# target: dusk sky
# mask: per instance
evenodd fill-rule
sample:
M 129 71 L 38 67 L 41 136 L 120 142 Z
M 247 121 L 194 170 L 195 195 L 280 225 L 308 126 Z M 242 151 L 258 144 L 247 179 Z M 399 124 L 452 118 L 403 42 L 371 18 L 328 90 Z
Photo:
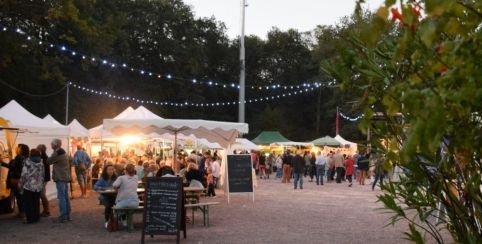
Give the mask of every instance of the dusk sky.
M 300 31 L 308 31 L 313 29 L 318 25 L 328 25 L 337 23 L 341 17 L 352 14 L 354 10 L 356 0 L 299 0 L 295 1 L 279 0 L 247 0 L 248 7 L 246 7 L 245 28 L 246 35 L 253 34 L 265 39 L 268 31 L 274 26 L 282 30 L 286 30 L 290 28 L 298 29 Z M 209 17 L 214 16 L 218 20 L 223 21 L 228 29 L 227 33 L 230 38 L 234 38 L 240 34 L 240 14 L 241 0 L 184 0 L 185 3 L 192 6 L 195 16 L 200 17 Z M 366 8 L 373 10 L 376 9 L 383 4 L 384 0 L 367 0 Z

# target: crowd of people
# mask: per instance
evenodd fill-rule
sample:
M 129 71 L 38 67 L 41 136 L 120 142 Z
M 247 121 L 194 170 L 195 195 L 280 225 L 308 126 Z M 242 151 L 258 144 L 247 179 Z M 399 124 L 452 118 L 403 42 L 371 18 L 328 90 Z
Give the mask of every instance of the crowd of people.
M 51 143 L 51 147 L 53 151 L 49 158 L 46 153 L 47 147 L 41 144 L 31 150 L 26 144 L 18 144 L 16 148 L 16 156 L 8 163 L 2 163 L 2 167 L 7 167 L 9 171 L 7 178 L 7 188 L 11 189 L 16 200 L 18 208 L 18 212 L 17 217 L 25 219 L 25 223 L 32 224 L 40 221 L 40 217 L 47 217 L 51 215 L 48 200 L 46 194 L 46 185 L 51 179 L 55 182 L 57 190 L 57 196 L 59 203 L 59 217 L 53 221 L 57 223 L 63 223 L 71 220 L 70 211 L 71 211 L 68 190 L 68 184 L 71 180 L 69 158 L 66 152 L 61 146 L 61 140 L 55 138 Z M 40 213 L 40 203 L 42 201 L 43 211 Z M 52 175 L 49 167 L 53 165 Z
M 316 153 L 307 151 L 296 150 L 293 154 L 289 149 L 284 152 L 276 156 L 274 152 L 270 153 L 266 155 L 258 152 L 252 152 L 253 165 L 260 179 L 269 179 L 270 172 L 276 172 L 275 176 L 280 179 L 282 183 L 290 183 L 292 179 L 294 182 L 294 189 L 303 189 L 303 177 L 309 177 L 309 182 L 316 182 L 317 185 L 324 185 L 324 182 L 335 182 L 339 184 L 347 181 L 349 187 L 352 187 L 354 179 L 360 185 L 364 185 L 367 179 L 373 179 L 372 186 L 373 191 L 378 181 L 383 185 L 383 180 L 386 174 L 382 164 L 382 159 L 380 155 L 374 152 L 366 154 L 345 155 L 339 150 L 330 152 L 326 154 L 319 152 Z
M 69 192 L 69 183 L 71 183 L 71 167 L 75 167 L 75 173 L 82 198 L 87 197 L 87 186 L 91 180 L 95 183 L 92 188 L 97 191 L 108 189 L 117 189 L 117 195 L 99 194 L 99 200 L 105 206 L 104 219 L 107 227 L 108 222 L 112 215 L 112 207 L 116 205 L 122 207 L 136 207 L 140 204 L 137 189 L 140 181 L 144 181 L 149 177 L 178 176 L 183 178 L 185 186 L 200 187 L 207 189 L 205 197 L 216 197 L 215 187 L 217 188 L 221 173 L 221 157 L 215 152 L 206 151 L 202 154 L 192 150 L 191 154 L 179 153 L 175 159 L 171 158 L 161 159 L 146 155 L 141 157 L 131 154 L 120 156 L 114 156 L 104 153 L 92 160 L 82 147 L 78 147 L 76 151 L 71 158 L 62 147 L 62 141 L 55 138 L 50 144 L 53 152 L 49 157 L 46 153 L 47 147 L 42 144 L 33 149 L 23 144 L 19 144 L 16 149 L 16 157 L 7 164 L 2 162 L 2 167 L 9 167 L 7 185 L 12 191 L 16 199 L 19 212 L 16 216 L 25 218 L 25 223 L 38 223 L 41 217 L 47 217 L 51 215 L 49 204 L 46 194 L 46 185 L 51 179 L 55 182 L 59 207 L 59 216 L 53 220 L 57 223 L 64 223 L 71 220 L 71 210 Z M 272 173 L 283 183 L 294 183 L 294 189 L 303 189 L 303 178 L 309 177 L 309 182 L 314 182 L 318 185 L 334 182 L 339 183 L 348 182 L 348 186 L 352 187 L 354 179 L 359 185 L 364 185 L 367 178 L 373 178 L 372 191 L 379 180 L 382 185 L 385 173 L 383 169 L 381 156 L 376 153 L 365 154 L 345 155 L 339 151 L 331 151 L 327 154 L 310 152 L 303 152 L 299 149 L 293 153 L 288 150 L 276 156 L 274 153 L 265 154 L 257 152 L 252 152 L 253 165 L 260 179 L 268 179 Z M 41 202 L 43 211 L 39 212 Z M 52 176 L 50 168 L 53 164 Z

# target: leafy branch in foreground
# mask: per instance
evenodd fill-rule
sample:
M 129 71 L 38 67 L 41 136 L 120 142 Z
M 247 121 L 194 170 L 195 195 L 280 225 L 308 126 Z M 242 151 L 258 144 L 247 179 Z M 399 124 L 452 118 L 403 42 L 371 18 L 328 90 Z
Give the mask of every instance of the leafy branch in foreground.
M 408 240 L 422 244 L 428 237 L 439 243 L 446 242 L 448 232 L 457 243 L 482 243 L 482 195 L 481 191 L 482 151 L 482 63 L 482 1 L 425 0 L 421 1 L 407 0 L 396 1 L 388 0 L 376 13 L 364 19 L 366 24 L 359 30 L 352 32 L 350 38 L 341 39 L 339 43 L 339 55 L 335 61 L 323 64 L 322 69 L 343 84 L 342 88 L 352 94 L 359 94 L 359 107 L 365 111 L 364 121 L 360 125 L 360 129 L 366 133 L 370 129 L 372 149 L 385 154 L 384 166 L 390 173 L 395 169 L 403 169 L 401 177 L 383 186 L 383 193 L 378 199 L 392 214 L 390 225 L 402 220 L 408 221 L 408 230 L 405 234 Z

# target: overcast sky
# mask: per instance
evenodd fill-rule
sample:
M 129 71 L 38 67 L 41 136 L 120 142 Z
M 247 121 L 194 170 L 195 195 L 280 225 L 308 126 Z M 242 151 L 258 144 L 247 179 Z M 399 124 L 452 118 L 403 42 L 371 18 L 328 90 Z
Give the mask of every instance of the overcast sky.
M 340 18 L 353 13 L 355 5 L 355 0 L 251 0 L 247 0 L 248 7 L 246 8 L 245 29 L 246 35 L 253 34 L 265 39 L 268 31 L 274 26 L 282 30 L 286 30 L 290 28 L 298 29 L 300 31 L 308 31 L 313 29 L 318 25 L 328 25 L 337 23 Z M 208 17 L 215 16 L 216 19 L 224 22 L 228 29 L 228 36 L 233 39 L 240 34 L 240 19 L 241 0 L 184 0 L 185 3 L 192 6 L 195 16 L 200 17 Z M 376 9 L 383 4 L 384 0 L 367 0 L 366 7 L 372 10 Z

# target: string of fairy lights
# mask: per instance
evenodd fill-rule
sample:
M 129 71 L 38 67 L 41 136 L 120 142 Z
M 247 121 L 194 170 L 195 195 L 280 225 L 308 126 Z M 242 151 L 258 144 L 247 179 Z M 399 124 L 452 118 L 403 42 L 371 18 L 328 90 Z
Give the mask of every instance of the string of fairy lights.
M 69 86 L 88 93 L 97 95 L 112 99 L 135 102 L 142 104 L 151 104 L 161 106 L 184 107 L 212 107 L 229 106 L 236 105 L 240 104 L 240 101 L 221 101 L 206 103 L 202 103 L 187 101 L 183 102 L 163 101 L 154 100 L 138 98 L 139 97 L 125 96 L 117 95 L 113 93 L 107 91 L 103 91 L 83 86 L 78 84 L 74 82 L 68 82 Z M 293 91 L 289 91 L 284 93 L 275 95 L 246 99 L 244 102 L 245 104 L 250 103 L 256 103 L 275 100 L 293 96 L 301 95 L 307 93 L 314 91 L 317 88 L 313 87 L 305 88 Z
M 40 46 L 58 50 L 62 54 L 80 58 L 80 59 L 103 65 L 112 68 L 119 68 L 133 72 L 143 76 L 153 77 L 158 79 L 187 81 L 194 85 L 205 85 L 210 87 L 214 87 L 230 89 L 240 89 L 239 84 L 219 82 L 207 79 L 187 78 L 176 76 L 169 73 L 165 73 L 149 71 L 149 69 L 132 67 L 125 62 L 113 62 L 106 58 L 103 58 L 98 55 L 87 55 L 61 44 L 50 43 L 34 37 L 19 28 L 10 28 L 0 23 L 0 29 L 5 32 L 11 29 L 17 34 L 25 37 L 25 42 L 35 42 Z M 338 87 L 337 82 L 334 80 L 319 82 L 305 82 L 301 84 L 293 85 L 285 85 L 274 83 L 269 85 L 247 86 L 253 90 L 263 91 L 274 90 L 285 90 L 285 92 L 280 94 L 264 96 L 244 100 L 244 104 L 265 102 L 304 94 L 311 92 L 322 87 Z M 88 93 L 106 97 L 112 99 L 135 102 L 142 104 L 151 104 L 161 106 L 184 107 L 217 107 L 238 105 L 241 101 L 222 101 L 203 103 L 188 101 L 181 102 L 152 100 L 128 96 L 117 95 L 111 92 L 98 90 L 81 85 L 74 82 L 68 82 L 69 86 Z M 351 117 L 339 112 L 339 115 L 344 119 L 353 122 L 360 120 L 364 115 L 362 114 L 355 117 Z
M 229 89 L 239 89 L 240 87 L 236 83 L 230 82 L 227 83 L 214 81 L 209 79 L 187 78 L 173 75 L 168 72 L 164 74 L 157 72 L 149 71 L 149 69 L 143 68 L 136 68 L 129 65 L 125 62 L 113 62 L 106 58 L 103 58 L 98 55 L 88 55 L 61 44 L 55 44 L 33 37 L 18 27 L 13 29 L 13 32 L 24 37 L 26 42 L 36 42 L 39 46 L 43 46 L 47 48 L 58 50 L 60 54 L 68 55 L 72 57 L 77 57 L 83 60 L 113 68 L 119 68 L 136 73 L 142 76 L 146 76 L 166 80 L 174 80 L 187 81 L 194 85 L 203 85 L 211 87 L 215 87 Z M 269 85 L 254 85 L 248 86 L 252 91 L 275 90 L 297 90 L 314 87 L 337 87 L 337 82 L 334 80 L 327 81 L 305 82 L 301 84 L 291 85 L 285 85 L 277 83 L 273 83 Z M 9 27 L 5 26 L 0 23 L 0 28 L 3 32 L 10 31 Z
M 342 118 L 351 122 L 355 122 L 363 118 L 364 116 L 364 114 L 359 115 L 354 117 L 351 117 L 346 115 L 341 112 L 339 112 L 339 114 Z

